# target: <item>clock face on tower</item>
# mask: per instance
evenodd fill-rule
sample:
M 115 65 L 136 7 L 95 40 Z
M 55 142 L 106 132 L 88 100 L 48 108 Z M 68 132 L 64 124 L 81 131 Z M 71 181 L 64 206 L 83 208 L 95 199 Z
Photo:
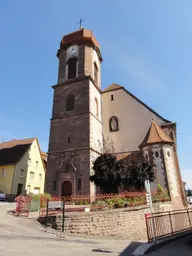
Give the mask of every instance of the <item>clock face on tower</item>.
M 70 58 L 74 57 L 78 57 L 78 46 L 76 45 L 72 45 L 74 46 L 70 46 L 67 50 L 67 60 Z

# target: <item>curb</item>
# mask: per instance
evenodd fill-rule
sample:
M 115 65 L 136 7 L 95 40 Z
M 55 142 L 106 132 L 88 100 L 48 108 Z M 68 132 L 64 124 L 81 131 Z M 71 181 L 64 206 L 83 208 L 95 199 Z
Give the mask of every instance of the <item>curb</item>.
M 145 243 L 140 245 L 132 254 L 132 255 L 137 256 L 145 255 L 146 254 L 156 250 L 160 248 L 177 240 L 183 237 L 187 236 L 192 235 L 192 231 L 191 230 L 184 233 L 179 234 L 169 237 L 163 239 L 158 241 L 155 243 Z
M 41 224 L 37 223 L 39 224 L 37 225 L 40 229 L 42 232 L 50 234 L 52 236 L 60 238 L 68 238 L 68 236 L 64 233 L 60 233 L 56 231 L 54 231 L 51 229 L 42 227 Z

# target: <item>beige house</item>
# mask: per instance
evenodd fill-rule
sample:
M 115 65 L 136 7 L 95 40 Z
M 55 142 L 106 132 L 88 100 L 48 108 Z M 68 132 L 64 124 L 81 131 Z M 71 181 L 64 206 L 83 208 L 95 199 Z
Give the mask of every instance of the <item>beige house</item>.
M 27 193 L 40 194 L 44 193 L 45 174 L 46 170 L 45 168 L 46 158 L 46 154 L 41 152 L 39 144 L 37 138 L 28 138 L 30 139 L 14 140 L 0 143 L 0 191 L 2 191 L 8 195 L 17 195 Z

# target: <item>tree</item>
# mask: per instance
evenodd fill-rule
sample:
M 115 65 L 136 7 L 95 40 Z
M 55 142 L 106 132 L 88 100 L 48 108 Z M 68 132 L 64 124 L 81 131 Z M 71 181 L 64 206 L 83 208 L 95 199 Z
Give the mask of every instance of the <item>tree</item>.
M 118 188 L 121 184 L 120 166 L 118 162 L 117 164 L 116 157 L 111 154 L 107 153 L 104 153 L 99 156 L 93 163 L 93 165 L 94 175 L 90 176 L 90 181 L 101 188 L 102 189 L 104 193 L 118 193 Z
M 144 162 L 140 161 L 131 161 L 117 160 L 115 156 L 109 153 L 104 153 L 99 156 L 93 163 L 94 175 L 90 176 L 90 181 L 102 189 L 104 193 L 118 193 L 118 187 L 124 187 L 124 189 L 129 190 L 130 187 L 134 187 L 137 190 L 144 190 L 144 183 L 148 178 L 151 182 L 154 181 L 155 177 L 153 169 L 153 166 L 148 164 L 145 160 Z
M 154 166 L 149 164 L 147 161 L 137 160 L 135 161 L 131 161 L 127 163 L 127 178 L 125 184 L 129 186 L 133 186 L 136 190 L 143 191 L 145 186 L 144 185 L 145 181 L 148 180 L 152 183 L 155 179 L 154 169 L 153 168 Z

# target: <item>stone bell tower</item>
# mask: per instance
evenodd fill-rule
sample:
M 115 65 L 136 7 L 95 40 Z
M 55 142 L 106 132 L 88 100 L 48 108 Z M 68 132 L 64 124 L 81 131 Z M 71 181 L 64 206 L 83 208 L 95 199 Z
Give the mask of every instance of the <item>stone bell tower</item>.
M 90 30 L 81 29 L 70 34 L 64 36 L 61 41 L 57 55 L 59 62 L 58 83 L 52 87 L 54 91 L 53 106 L 50 131 L 46 186 L 46 191 L 54 195 L 69 196 L 73 194 L 88 194 L 93 195 L 95 191 L 95 186 L 88 180 L 92 170 L 92 161 L 102 150 L 102 133 L 101 110 L 101 85 L 100 64 L 102 60 L 99 44 Z

